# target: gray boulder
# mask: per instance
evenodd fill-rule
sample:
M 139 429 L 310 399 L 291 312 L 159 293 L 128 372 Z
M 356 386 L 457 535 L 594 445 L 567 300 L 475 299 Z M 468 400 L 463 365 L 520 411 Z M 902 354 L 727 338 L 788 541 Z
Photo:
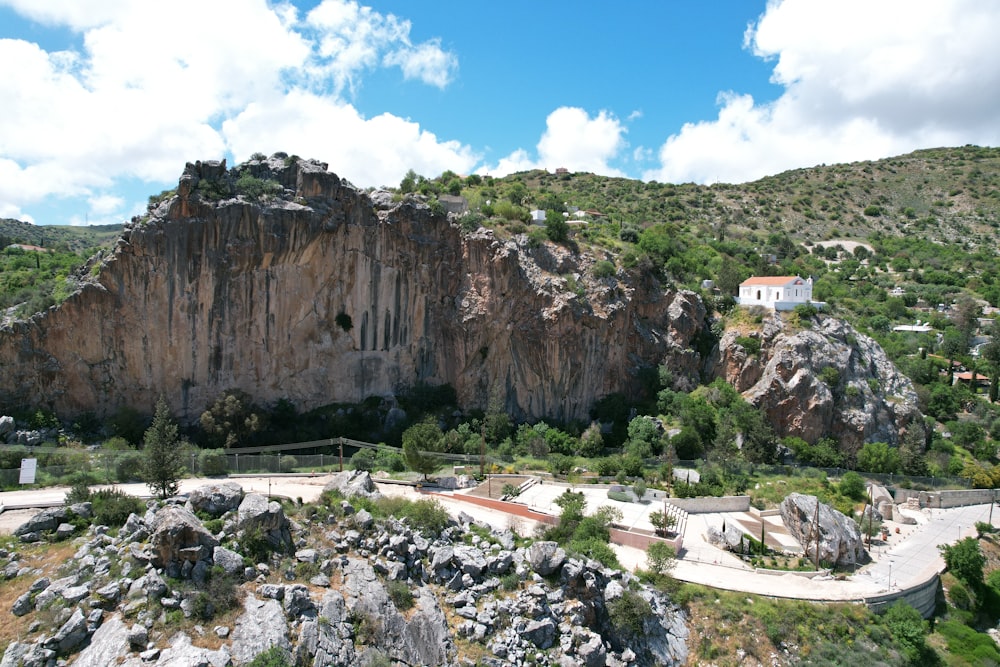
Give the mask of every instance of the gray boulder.
M 227 575 L 234 576 L 241 576 L 243 572 L 244 568 L 242 557 L 238 554 L 222 546 L 216 546 L 213 550 L 212 558 L 214 564 L 222 568 Z
M 244 664 L 273 646 L 278 646 L 290 657 L 292 647 L 288 637 L 288 627 L 281 604 L 274 599 L 260 600 L 249 593 L 244 601 L 244 612 L 237 620 L 232 635 L 231 653 L 237 663 Z
M 70 618 L 60 628 L 53 637 L 45 643 L 45 648 L 55 651 L 59 656 L 66 656 L 76 651 L 89 636 L 86 619 L 80 609 L 76 608 Z
M 120 617 L 116 615 L 105 622 L 91 636 L 89 644 L 83 649 L 72 663 L 74 667 L 104 667 L 117 664 L 120 658 L 126 655 L 129 649 L 129 629 L 122 621 Z
M 714 526 L 707 526 L 705 537 L 707 542 L 712 545 L 724 549 L 734 551 L 738 550 L 743 542 L 744 534 L 740 528 L 732 523 L 727 523 L 722 528 Z
M 375 499 L 382 497 L 373 481 L 369 472 L 358 470 L 340 472 L 332 475 L 330 481 L 324 486 L 323 491 L 336 491 L 346 498 L 358 496 Z
M 252 532 L 258 532 L 274 547 L 280 549 L 288 549 L 292 544 L 289 521 L 284 514 L 280 504 L 275 501 L 269 501 L 265 496 L 255 493 L 249 493 L 244 497 L 237 510 L 237 528 L 241 533 Z
M 155 567 L 169 569 L 172 573 L 175 568 L 179 571 L 185 563 L 193 564 L 198 560 L 210 558 L 215 547 L 219 545 L 218 540 L 204 528 L 200 521 L 191 511 L 177 505 L 168 505 L 155 512 L 150 527 L 151 532 L 150 543 L 153 553 L 152 563 Z
M 817 497 L 792 492 L 780 505 L 780 512 L 785 525 L 802 546 L 807 556 L 815 558 L 817 546 L 816 527 L 817 506 L 819 511 L 819 557 L 822 562 L 832 563 L 840 567 L 849 567 L 867 562 L 868 555 L 864 548 L 863 539 L 857 524 L 840 512 L 828 506 L 817 502 Z
M 236 510 L 239 506 L 244 496 L 242 487 L 233 481 L 203 485 L 190 493 L 185 507 L 193 512 L 203 511 L 214 517 L 219 517 L 229 511 Z
M 319 606 L 319 619 L 306 619 L 301 624 L 295 655 L 295 664 L 310 664 L 316 667 L 350 667 L 357 664 L 354 645 L 350 638 L 352 630 L 347 621 L 347 613 L 344 598 L 338 591 L 330 591 L 324 594 Z
M 349 613 L 356 618 L 360 618 L 371 635 L 371 644 L 380 647 L 393 660 L 413 665 L 440 665 L 449 664 L 454 656 L 455 649 L 446 618 L 434 595 L 421 586 L 414 591 L 415 608 L 409 611 L 405 617 L 398 611 L 390 599 L 383 583 L 368 562 L 350 558 L 343 567 L 343 583 L 342 590 Z M 354 629 L 356 635 L 360 629 L 356 625 Z
M 52 508 L 46 509 L 32 517 L 15 529 L 14 535 L 20 537 L 32 533 L 41 533 L 45 531 L 55 531 L 59 525 L 65 521 L 68 515 L 67 509 L 63 507 Z
M 13 417 L 6 415 L 0 416 L 0 442 L 6 442 L 9 435 L 15 432 L 16 428 L 15 421 Z
M 566 553 L 555 541 L 541 541 L 533 543 L 528 549 L 526 556 L 527 561 L 533 571 L 542 576 L 547 576 L 555 572 L 562 566 L 566 559 Z

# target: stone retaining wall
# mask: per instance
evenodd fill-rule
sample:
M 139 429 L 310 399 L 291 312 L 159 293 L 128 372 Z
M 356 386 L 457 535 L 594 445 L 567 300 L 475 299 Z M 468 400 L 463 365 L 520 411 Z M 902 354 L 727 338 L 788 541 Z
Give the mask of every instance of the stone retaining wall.
M 876 613 L 883 613 L 898 600 L 903 600 L 920 612 L 925 619 L 932 617 L 935 607 L 936 599 L 940 583 L 940 577 L 936 573 L 927 581 L 905 590 L 896 591 L 864 599 L 865 604 Z
M 897 504 L 905 503 L 909 498 L 918 498 L 921 508 L 925 507 L 939 509 L 946 509 L 971 505 L 988 504 L 996 500 L 997 496 L 996 490 L 988 489 L 955 490 L 935 491 L 925 491 L 897 488 L 894 493 L 894 499 Z
M 665 502 L 684 510 L 689 514 L 728 512 L 745 512 L 750 510 L 750 496 L 727 496 L 722 497 L 674 498 L 667 498 Z

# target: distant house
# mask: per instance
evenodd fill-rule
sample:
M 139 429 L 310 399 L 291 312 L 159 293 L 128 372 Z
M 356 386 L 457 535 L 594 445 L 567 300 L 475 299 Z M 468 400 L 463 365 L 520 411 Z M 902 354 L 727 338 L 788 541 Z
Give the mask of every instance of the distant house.
M 546 220 L 546 211 L 538 209 L 530 211 L 531 220 L 533 224 L 545 224 Z
M 53 252 L 50 249 L 43 247 L 35 245 L 15 243 L 5 247 L 11 249 L 19 249 L 24 251 L 28 251 L 48 253 Z
M 796 305 L 812 303 L 812 291 L 813 283 L 811 278 L 805 279 L 798 276 L 759 276 L 750 278 L 739 285 L 739 294 L 736 300 L 740 306 L 762 306 L 779 310 L 792 310 Z
M 928 333 L 934 330 L 933 327 L 918 320 L 915 325 L 898 325 L 893 327 L 893 331 L 898 332 L 905 332 Z

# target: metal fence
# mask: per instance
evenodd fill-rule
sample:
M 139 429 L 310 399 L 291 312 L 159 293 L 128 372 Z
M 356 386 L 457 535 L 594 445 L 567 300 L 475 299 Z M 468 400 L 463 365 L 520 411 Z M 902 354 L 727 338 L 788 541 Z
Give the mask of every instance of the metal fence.
M 700 472 L 712 467 L 716 467 L 729 474 L 749 474 L 760 473 L 772 475 L 807 476 L 822 473 L 829 477 L 840 477 L 852 470 L 843 468 L 827 468 L 787 464 L 783 465 L 751 464 L 742 463 L 728 464 L 723 463 L 713 464 L 700 460 L 679 460 L 674 463 L 675 467 L 691 468 Z M 921 488 L 936 489 L 950 487 L 971 488 L 971 479 L 964 477 L 946 477 L 916 476 L 900 474 L 854 471 L 866 478 L 878 481 L 887 486 L 898 486 L 906 488 Z

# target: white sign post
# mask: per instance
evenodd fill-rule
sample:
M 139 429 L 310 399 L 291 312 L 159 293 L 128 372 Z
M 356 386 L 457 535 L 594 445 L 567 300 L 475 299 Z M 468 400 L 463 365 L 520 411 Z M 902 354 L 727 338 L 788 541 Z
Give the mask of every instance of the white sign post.
M 22 459 L 21 463 L 19 479 L 19 484 L 34 484 L 36 479 L 37 459 L 33 458 Z

